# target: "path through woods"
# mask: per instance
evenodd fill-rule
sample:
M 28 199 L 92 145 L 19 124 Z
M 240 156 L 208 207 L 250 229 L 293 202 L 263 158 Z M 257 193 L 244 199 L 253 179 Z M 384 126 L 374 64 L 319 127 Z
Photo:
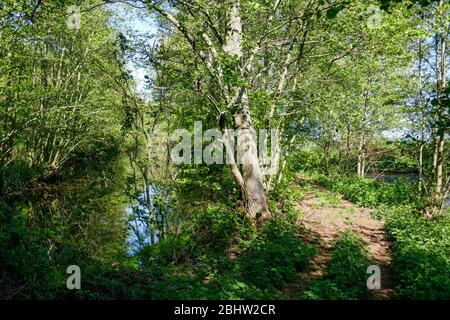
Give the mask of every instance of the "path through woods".
M 329 191 L 309 180 L 299 179 L 296 184 L 301 188 L 302 198 L 297 205 L 297 208 L 302 214 L 299 224 L 306 228 L 305 235 L 305 240 L 318 248 L 319 252 L 313 259 L 310 272 L 298 274 L 298 280 L 288 285 L 282 292 L 287 299 L 298 299 L 300 293 L 307 289 L 308 283 L 313 280 L 321 278 L 330 260 L 333 243 L 338 239 L 340 232 L 349 229 L 359 236 L 368 246 L 370 251 L 372 264 L 380 266 L 381 271 L 381 289 L 373 291 L 374 299 L 385 300 L 390 298 L 393 293 L 393 286 L 391 264 L 391 258 L 389 250 L 389 243 L 386 239 L 386 235 L 383 228 L 383 222 L 370 217 L 373 209 L 360 207 L 346 200 L 340 195 Z

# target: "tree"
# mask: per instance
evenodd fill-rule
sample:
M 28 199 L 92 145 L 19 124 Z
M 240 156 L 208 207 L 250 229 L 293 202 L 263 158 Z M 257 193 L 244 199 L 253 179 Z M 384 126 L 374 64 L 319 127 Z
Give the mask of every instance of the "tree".
M 416 107 L 412 109 L 412 119 L 418 128 L 412 131 L 419 131 L 415 140 L 420 142 L 418 156 L 420 178 L 419 187 L 422 193 L 426 194 L 428 198 L 428 210 L 430 214 L 440 210 L 449 189 L 449 182 L 447 166 L 449 153 L 447 139 L 449 128 L 448 122 L 449 112 L 447 77 L 447 63 L 448 59 L 447 44 L 449 20 L 448 16 L 450 8 L 448 3 L 444 1 L 432 1 L 434 2 L 421 3 L 415 7 L 416 16 L 420 19 L 420 27 L 421 36 L 417 43 L 417 65 L 416 69 L 417 93 L 414 98 L 416 102 Z M 429 145 L 432 149 L 431 161 L 429 165 L 424 157 L 424 152 Z M 424 176 L 430 177 L 426 183 Z
M 257 125 L 279 130 L 285 146 L 292 140 L 285 135 L 290 126 L 284 115 L 292 112 L 293 93 L 298 86 L 297 76 L 310 65 L 310 61 L 305 60 L 305 56 L 315 50 L 315 45 L 307 43 L 313 26 L 324 19 L 335 17 L 343 8 L 341 4 L 329 4 L 324 1 L 276 1 L 271 5 L 266 1 L 232 1 L 228 2 L 216 1 L 208 1 L 176 1 L 171 3 L 175 11 L 161 2 L 145 1 L 147 7 L 166 19 L 179 33 L 190 47 L 195 66 L 202 74 L 202 82 L 207 83 L 209 89 L 204 92 L 209 102 L 207 113 L 216 112 L 216 116 L 223 132 L 223 140 L 229 157 L 233 157 L 228 127 L 238 132 L 237 146 L 237 159 L 232 159 L 230 166 L 236 181 L 241 189 L 247 214 L 254 219 L 258 218 L 267 219 L 270 215 L 267 200 L 267 189 L 271 186 L 273 179 L 264 177 L 265 170 L 258 157 L 256 140 L 253 133 Z M 279 162 L 279 152 L 274 151 L 274 161 Z M 241 160 L 243 164 L 236 164 L 237 160 Z
M 96 144 L 111 135 L 119 128 L 119 124 L 114 117 L 121 114 L 121 97 L 111 85 L 111 78 L 122 82 L 126 81 L 122 67 L 119 62 L 117 39 L 112 29 L 106 25 L 110 14 L 98 7 L 96 14 L 84 15 L 84 24 L 78 29 L 70 29 L 67 25 L 67 8 L 74 2 L 68 1 L 63 5 L 38 1 L 34 5 L 20 4 L 15 1 L 5 2 L 0 20 L 2 24 L 1 61 L 0 95 L 1 131 L 0 150 L 2 154 L 0 166 L 0 170 L 23 162 L 34 171 L 36 176 L 44 178 L 58 173 L 63 166 L 75 152 L 88 149 L 94 149 Z M 83 8 L 88 8 L 84 2 Z

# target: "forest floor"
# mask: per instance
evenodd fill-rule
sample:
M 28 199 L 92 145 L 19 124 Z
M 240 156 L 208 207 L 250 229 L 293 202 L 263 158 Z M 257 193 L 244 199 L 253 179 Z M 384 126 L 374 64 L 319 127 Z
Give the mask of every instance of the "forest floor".
M 305 241 L 315 246 L 320 251 L 313 257 L 312 266 L 308 272 L 300 272 L 296 281 L 290 284 L 283 290 L 282 295 L 287 299 L 299 299 L 299 294 L 307 289 L 309 283 L 322 277 L 327 266 L 331 259 L 331 253 L 333 245 L 342 231 L 349 229 L 359 236 L 369 248 L 372 263 L 380 267 L 381 271 L 381 289 L 373 290 L 373 297 L 377 300 L 385 300 L 390 298 L 393 293 L 392 268 L 389 246 L 383 227 L 383 222 L 370 217 L 373 209 L 361 207 L 348 201 L 338 194 L 327 190 L 310 180 L 299 178 L 294 187 L 299 188 L 302 194 L 302 198 L 297 204 L 297 209 L 302 213 L 298 223 L 305 228 Z

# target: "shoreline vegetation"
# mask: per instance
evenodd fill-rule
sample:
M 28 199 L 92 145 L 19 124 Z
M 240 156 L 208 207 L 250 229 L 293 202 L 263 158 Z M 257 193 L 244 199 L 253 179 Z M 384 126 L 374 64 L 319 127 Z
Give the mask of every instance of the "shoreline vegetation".
M 41 1 L 2 0 L 0 4 L 0 245 L 0 299 L 5 300 L 298 300 L 450 300 L 450 102 L 449 67 L 450 5 L 449 1 L 345 0 L 256 0 L 126 1 L 81 0 Z M 201 131 L 214 128 L 209 136 Z M 174 162 L 173 157 L 190 161 Z

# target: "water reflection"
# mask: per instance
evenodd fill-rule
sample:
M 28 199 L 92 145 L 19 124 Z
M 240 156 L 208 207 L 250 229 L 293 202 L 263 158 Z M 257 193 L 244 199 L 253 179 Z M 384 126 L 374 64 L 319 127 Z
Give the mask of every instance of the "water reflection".
M 129 229 L 128 245 L 129 253 L 133 254 L 141 250 L 144 246 L 156 244 L 167 235 L 169 225 L 172 223 L 172 211 L 169 205 L 169 193 L 165 188 L 154 185 L 149 185 L 133 202 L 133 204 L 127 207 L 126 212 Z

